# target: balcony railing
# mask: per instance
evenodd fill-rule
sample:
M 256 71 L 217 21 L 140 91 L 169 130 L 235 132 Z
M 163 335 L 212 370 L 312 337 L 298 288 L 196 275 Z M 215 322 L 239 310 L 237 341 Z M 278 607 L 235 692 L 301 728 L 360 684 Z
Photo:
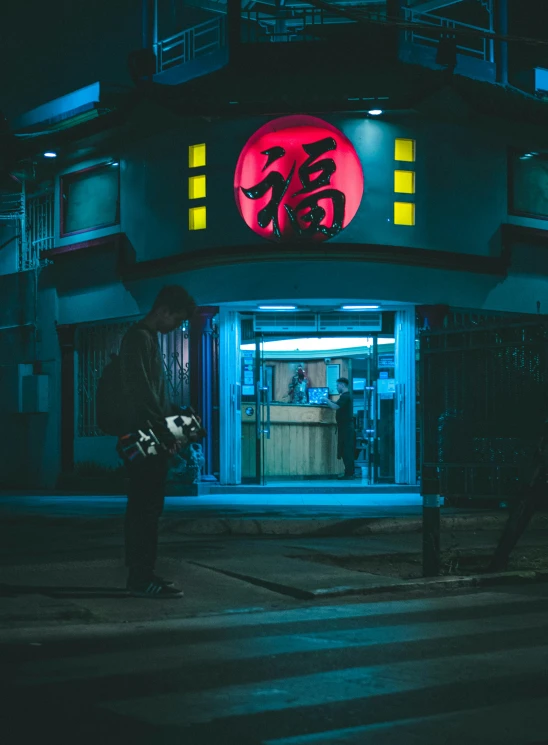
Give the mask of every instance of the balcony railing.
M 407 22 L 416 24 L 417 28 L 406 29 L 405 34 L 406 41 L 436 48 L 442 34 L 455 35 L 457 42 L 457 52 L 467 56 L 471 56 L 484 61 L 494 62 L 494 43 L 492 39 L 487 39 L 483 34 L 489 33 L 489 29 L 459 22 L 428 13 L 421 13 L 408 7 L 405 11 L 405 18 Z
M 159 73 L 178 65 L 187 63 L 223 48 L 226 44 L 226 16 L 220 16 L 185 30 L 163 40 L 157 43 L 157 72 Z

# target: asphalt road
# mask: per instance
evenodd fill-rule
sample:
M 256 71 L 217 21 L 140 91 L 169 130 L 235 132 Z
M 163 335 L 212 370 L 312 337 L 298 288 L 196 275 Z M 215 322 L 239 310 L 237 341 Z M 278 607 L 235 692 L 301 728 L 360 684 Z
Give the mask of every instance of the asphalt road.
M 233 743 L 244 745 L 441 745 L 529 745 L 548 742 L 548 587 L 537 585 L 435 597 L 317 605 L 303 603 L 280 610 L 246 611 L 150 623 L 63 627 L 21 632 L 11 640 L 5 636 L 0 646 L 2 686 L 2 743 L 112 743 L 210 745 Z

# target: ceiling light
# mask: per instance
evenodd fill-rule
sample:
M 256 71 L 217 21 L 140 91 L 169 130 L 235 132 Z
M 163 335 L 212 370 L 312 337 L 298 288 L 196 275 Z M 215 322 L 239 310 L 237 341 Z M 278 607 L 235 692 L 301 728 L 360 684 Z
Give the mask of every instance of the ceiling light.
M 278 311 L 289 311 L 296 310 L 297 306 L 291 305 L 263 305 L 258 308 L 259 310 Z
M 114 166 L 118 166 L 119 164 L 119 162 L 113 162 L 109 165 Z
M 42 155 L 47 158 L 55 158 L 57 157 L 57 153 L 52 151 L 47 151 Z
M 372 116 L 379 116 L 383 114 L 383 110 L 379 109 L 372 109 L 368 111 L 368 114 Z
M 380 305 L 343 305 L 341 310 L 349 311 L 370 310 L 379 309 Z

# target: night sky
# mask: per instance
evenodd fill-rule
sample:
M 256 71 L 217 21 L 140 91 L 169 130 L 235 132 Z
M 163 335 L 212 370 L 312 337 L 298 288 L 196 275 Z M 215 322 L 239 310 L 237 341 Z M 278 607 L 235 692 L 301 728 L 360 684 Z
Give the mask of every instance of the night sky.
M 141 0 L 7 0 L 3 5 L 0 33 L 0 63 L 2 67 L 2 82 L 0 88 L 0 110 L 9 118 L 56 97 L 98 80 L 118 85 L 131 85 L 127 69 L 127 53 L 141 44 Z M 511 33 L 548 39 L 548 0 L 509 0 Z M 165 29 L 164 36 L 201 21 L 200 12 L 186 6 L 176 0 L 160 0 L 161 16 L 170 19 L 176 28 Z M 548 66 L 548 48 L 531 47 L 513 44 L 510 53 L 511 67 L 524 69 L 535 65 Z

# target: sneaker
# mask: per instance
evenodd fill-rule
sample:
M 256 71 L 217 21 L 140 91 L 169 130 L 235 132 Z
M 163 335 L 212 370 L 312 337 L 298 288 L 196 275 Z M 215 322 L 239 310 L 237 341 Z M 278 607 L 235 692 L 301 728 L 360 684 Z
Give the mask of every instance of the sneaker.
M 160 582 L 167 587 L 173 587 L 175 583 L 174 582 L 173 580 L 167 579 L 155 574 L 153 574 L 153 579 L 158 581 Z
M 166 599 L 182 597 L 184 593 L 179 589 L 174 586 L 168 586 L 161 581 L 157 577 L 153 577 L 147 580 L 139 582 L 127 582 L 127 589 L 132 597 L 139 597 L 157 599 Z

